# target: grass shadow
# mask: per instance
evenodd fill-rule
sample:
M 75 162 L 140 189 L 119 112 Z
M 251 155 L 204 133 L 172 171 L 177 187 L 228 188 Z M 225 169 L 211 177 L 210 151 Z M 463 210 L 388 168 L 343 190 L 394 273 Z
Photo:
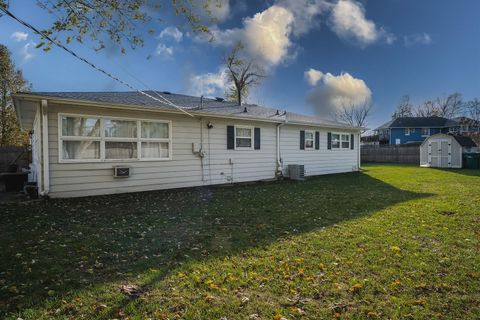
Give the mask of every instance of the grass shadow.
M 127 282 L 152 268 L 159 271 L 146 287 L 160 281 L 173 269 L 187 262 L 237 254 L 250 248 L 266 246 L 280 239 L 364 216 L 398 203 L 431 196 L 425 193 L 417 193 L 401 190 L 363 173 L 349 173 L 313 177 L 304 182 L 287 181 L 234 186 L 229 188 L 213 187 L 137 193 L 72 199 L 56 199 L 33 205 L 7 205 L 2 208 L 0 231 L 1 252 L 0 261 L 0 315 L 24 310 L 42 308 L 50 296 L 64 298 L 80 290 L 111 282 Z M 126 296 L 102 318 L 118 316 L 115 312 L 130 302 L 130 298 Z
M 480 169 L 464 169 L 466 168 L 458 169 L 453 169 L 435 168 L 429 168 L 432 169 L 444 172 L 453 173 L 467 176 L 480 177 Z

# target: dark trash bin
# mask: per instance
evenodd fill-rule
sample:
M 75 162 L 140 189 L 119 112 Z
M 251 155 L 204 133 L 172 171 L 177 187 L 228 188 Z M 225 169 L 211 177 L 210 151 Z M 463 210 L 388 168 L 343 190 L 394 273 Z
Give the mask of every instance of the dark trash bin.
M 468 169 L 480 169 L 480 153 L 468 153 L 464 154 L 464 167 Z
M 5 173 L 3 174 L 3 178 L 5 185 L 5 191 L 8 192 L 15 192 L 22 191 L 26 182 L 28 181 L 28 173 L 24 172 L 26 173 Z

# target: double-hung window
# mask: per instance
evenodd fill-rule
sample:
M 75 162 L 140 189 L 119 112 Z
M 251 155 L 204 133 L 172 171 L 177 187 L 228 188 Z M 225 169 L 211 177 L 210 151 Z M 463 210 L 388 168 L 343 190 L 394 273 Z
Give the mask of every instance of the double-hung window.
M 313 131 L 305 131 L 305 150 L 314 149 L 315 141 L 315 132 Z
M 430 128 L 422 128 L 422 136 L 427 137 L 425 136 L 430 136 Z
M 344 149 L 350 149 L 350 135 L 348 134 L 342 134 L 341 137 L 341 148 Z
M 350 135 L 348 134 L 334 133 L 332 133 L 331 137 L 331 145 L 332 149 L 350 149 Z
M 338 134 L 334 134 L 336 133 L 332 134 L 332 138 L 331 143 L 332 149 L 339 149 L 341 145 L 340 144 L 340 136 L 342 135 Z
M 171 121 L 141 120 L 117 118 L 65 115 L 59 115 L 59 123 L 60 161 L 106 161 L 129 160 L 171 160 Z
M 80 117 L 62 116 L 60 120 L 61 127 L 60 132 L 60 137 L 61 157 L 65 160 L 100 160 L 101 156 L 101 140 L 100 119 L 93 117 Z
M 235 148 L 238 149 L 251 149 L 253 145 L 252 140 L 253 142 L 253 128 L 251 127 L 237 126 L 235 128 Z
M 415 128 L 405 128 L 405 135 L 408 136 L 412 133 L 415 133 Z
M 166 159 L 170 158 L 170 124 L 167 122 L 159 122 L 141 121 L 141 159 Z

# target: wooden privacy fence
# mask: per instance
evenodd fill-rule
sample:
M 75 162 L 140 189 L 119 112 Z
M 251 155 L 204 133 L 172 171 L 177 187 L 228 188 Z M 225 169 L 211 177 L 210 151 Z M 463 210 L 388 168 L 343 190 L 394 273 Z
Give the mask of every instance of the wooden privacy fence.
M 14 163 L 21 166 L 25 166 L 28 165 L 30 157 L 31 157 L 30 152 L 27 148 L 23 147 L 13 146 L 0 146 L 0 172 L 7 172 L 8 166 Z
M 398 145 L 376 146 L 369 146 L 361 146 L 361 161 L 364 162 L 395 163 L 416 164 L 420 163 L 420 145 Z

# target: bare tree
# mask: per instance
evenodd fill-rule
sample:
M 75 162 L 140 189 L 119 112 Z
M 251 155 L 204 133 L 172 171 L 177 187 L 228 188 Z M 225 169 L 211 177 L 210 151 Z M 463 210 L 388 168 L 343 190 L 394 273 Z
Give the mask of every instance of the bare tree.
M 224 63 L 229 72 L 229 78 L 232 83 L 232 85 L 226 95 L 227 99 L 234 101 L 237 101 L 238 105 L 241 105 L 243 100 L 247 97 L 251 88 L 259 84 L 262 79 L 266 77 L 265 71 L 251 58 L 247 59 L 242 57 L 242 51 L 244 47 L 242 43 L 237 43 L 232 50 L 229 55 L 224 58 Z
M 427 100 L 415 110 L 415 116 L 418 117 L 427 117 L 438 116 L 438 111 L 434 100 Z
M 366 100 L 363 104 L 356 104 L 352 103 L 349 105 L 343 105 L 342 109 L 335 115 L 335 118 L 340 121 L 347 123 L 352 126 L 361 127 L 366 127 L 368 118 L 371 114 L 372 106 L 371 102 Z
M 404 95 L 401 99 L 396 109 L 396 110 L 392 116 L 393 119 L 405 117 L 412 117 L 413 115 L 413 106 L 410 101 L 410 97 L 408 95 Z
M 444 97 L 440 97 L 436 99 L 436 102 L 438 110 L 438 115 L 442 117 L 448 118 L 452 118 L 459 115 L 463 107 L 462 95 L 459 93 L 454 93 Z
M 472 99 L 474 100 L 469 101 L 465 104 L 465 108 L 469 117 L 473 119 L 475 121 L 480 121 L 480 100 L 477 98 Z
M 435 116 L 448 118 L 452 118 L 461 114 L 464 104 L 462 100 L 462 95 L 459 93 L 454 93 L 444 97 L 439 97 L 435 99 L 426 101 L 415 110 L 415 115 L 419 117 L 428 117 Z

